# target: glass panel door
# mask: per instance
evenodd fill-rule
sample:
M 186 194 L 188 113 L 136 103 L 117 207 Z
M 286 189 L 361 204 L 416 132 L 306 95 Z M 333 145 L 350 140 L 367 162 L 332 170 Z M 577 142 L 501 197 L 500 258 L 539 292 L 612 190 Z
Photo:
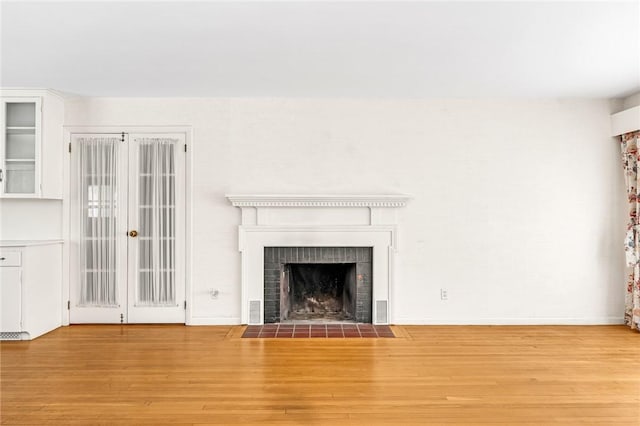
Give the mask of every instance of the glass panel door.
M 90 322 L 109 323 L 126 322 L 126 215 L 127 167 L 126 144 L 120 136 L 106 135 L 74 135 L 72 139 L 74 171 L 72 188 L 74 233 L 75 237 L 72 246 L 72 257 L 76 264 L 73 270 L 77 271 L 71 287 L 71 323 Z
M 182 149 L 185 142 L 185 134 L 173 134 L 160 137 L 149 135 L 72 135 L 73 182 L 72 189 L 72 223 L 74 227 L 74 238 L 70 246 L 73 272 L 71 287 L 71 323 L 123 322 L 128 323 L 185 323 L 185 277 L 185 155 Z
M 184 152 L 180 149 L 184 143 L 184 136 L 148 137 L 131 135 L 130 156 L 129 205 L 129 226 L 136 233 L 136 237 L 129 240 L 130 320 L 134 322 L 184 322 L 184 272 L 183 268 L 184 248 Z

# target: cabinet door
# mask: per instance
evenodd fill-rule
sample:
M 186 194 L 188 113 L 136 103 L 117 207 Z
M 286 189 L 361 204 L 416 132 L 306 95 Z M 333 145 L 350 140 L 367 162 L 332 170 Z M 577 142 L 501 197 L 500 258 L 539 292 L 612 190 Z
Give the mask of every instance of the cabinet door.
M 39 196 L 40 188 L 40 146 L 41 124 L 41 103 L 40 98 L 2 98 L 2 140 L 0 152 L 1 164 L 0 178 L 2 182 L 2 195 L 10 197 L 30 197 Z
M 5 332 L 21 332 L 21 268 L 17 267 L 0 267 L 0 331 Z

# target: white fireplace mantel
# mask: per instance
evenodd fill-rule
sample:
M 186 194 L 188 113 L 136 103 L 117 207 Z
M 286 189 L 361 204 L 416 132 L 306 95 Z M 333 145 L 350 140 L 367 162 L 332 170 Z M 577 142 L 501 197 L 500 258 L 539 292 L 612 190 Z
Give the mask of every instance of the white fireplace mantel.
M 226 195 L 233 206 L 242 208 L 242 222 L 239 226 L 239 250 L 242 256 L 241 285 L 241 320 L 243 324 L 262 324 L 264 320 L 264 247 L 373 247 L 373 304 L 372 308 L 373 322 L 377 324 L 389 324 L 391 317 L 390 294 L 394 279 L 393 262 L 397 244 L 397 209 L 405 206 L 410 198 L 405 195 L 288 195 L 265 194 L 261 195 Z
M 264 194 L 262 195 L 225 195 L 231 204 L 242 209 L 242 225 L 302 225 L 369 225 L 396 224 L 395 210 L 406 205 L 410 198 L 405 195 L 288 195 Z
M 409 199 L 406 195 L 282 195 L 269 194 L 265 195 L 226 195 L 233 206 L 240 207 L 372 207 L 389 208 L 404 207 Z

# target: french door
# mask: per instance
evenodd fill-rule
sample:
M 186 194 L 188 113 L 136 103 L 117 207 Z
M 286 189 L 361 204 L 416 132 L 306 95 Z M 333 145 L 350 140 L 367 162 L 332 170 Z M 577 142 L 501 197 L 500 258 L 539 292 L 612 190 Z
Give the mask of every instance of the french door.
M 185 323 L 185 169 L 185 134 L 71 134 L 72 175 L 71 179 L 72 219 L 70 306 L 70 323 Z

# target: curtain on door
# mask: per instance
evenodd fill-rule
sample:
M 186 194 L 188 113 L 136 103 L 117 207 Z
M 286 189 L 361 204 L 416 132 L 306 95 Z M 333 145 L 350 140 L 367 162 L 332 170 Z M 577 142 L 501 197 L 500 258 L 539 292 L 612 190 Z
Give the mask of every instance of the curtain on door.
M 625 304 L 625 323 L 633 329 L 640 330 L 640 225 L 638 219 L 638 208 L 640 204 L 640 199 L 638 167 L 640 161 L 638 149 L 638 143 L 640 139 L 640 131 L 622 135 L 621 140 L 622 157 L 629 204 L 629 220 L 625 242 L 625 250 L 628 269 L 628 277 L 626 285 Z
M 138 140 L 139 176 L 138 198 L 139 248 L 139 273 L 137 293 L 137 304 L 151 306 L 176 305 L 175 251 L 176 237 L 175 195 L 176 187 L 174 159 L 176 139 L 144 138 Z
M 117 306 L 116 267 L 116 244 L 117 196 L 119 189 L 117 184 L 118 168 L 118 151 L 122 143 L 119 138 L 79 138 L 80 164 L 78 178 L 81 210 L 80 261 L 80 306 Z

